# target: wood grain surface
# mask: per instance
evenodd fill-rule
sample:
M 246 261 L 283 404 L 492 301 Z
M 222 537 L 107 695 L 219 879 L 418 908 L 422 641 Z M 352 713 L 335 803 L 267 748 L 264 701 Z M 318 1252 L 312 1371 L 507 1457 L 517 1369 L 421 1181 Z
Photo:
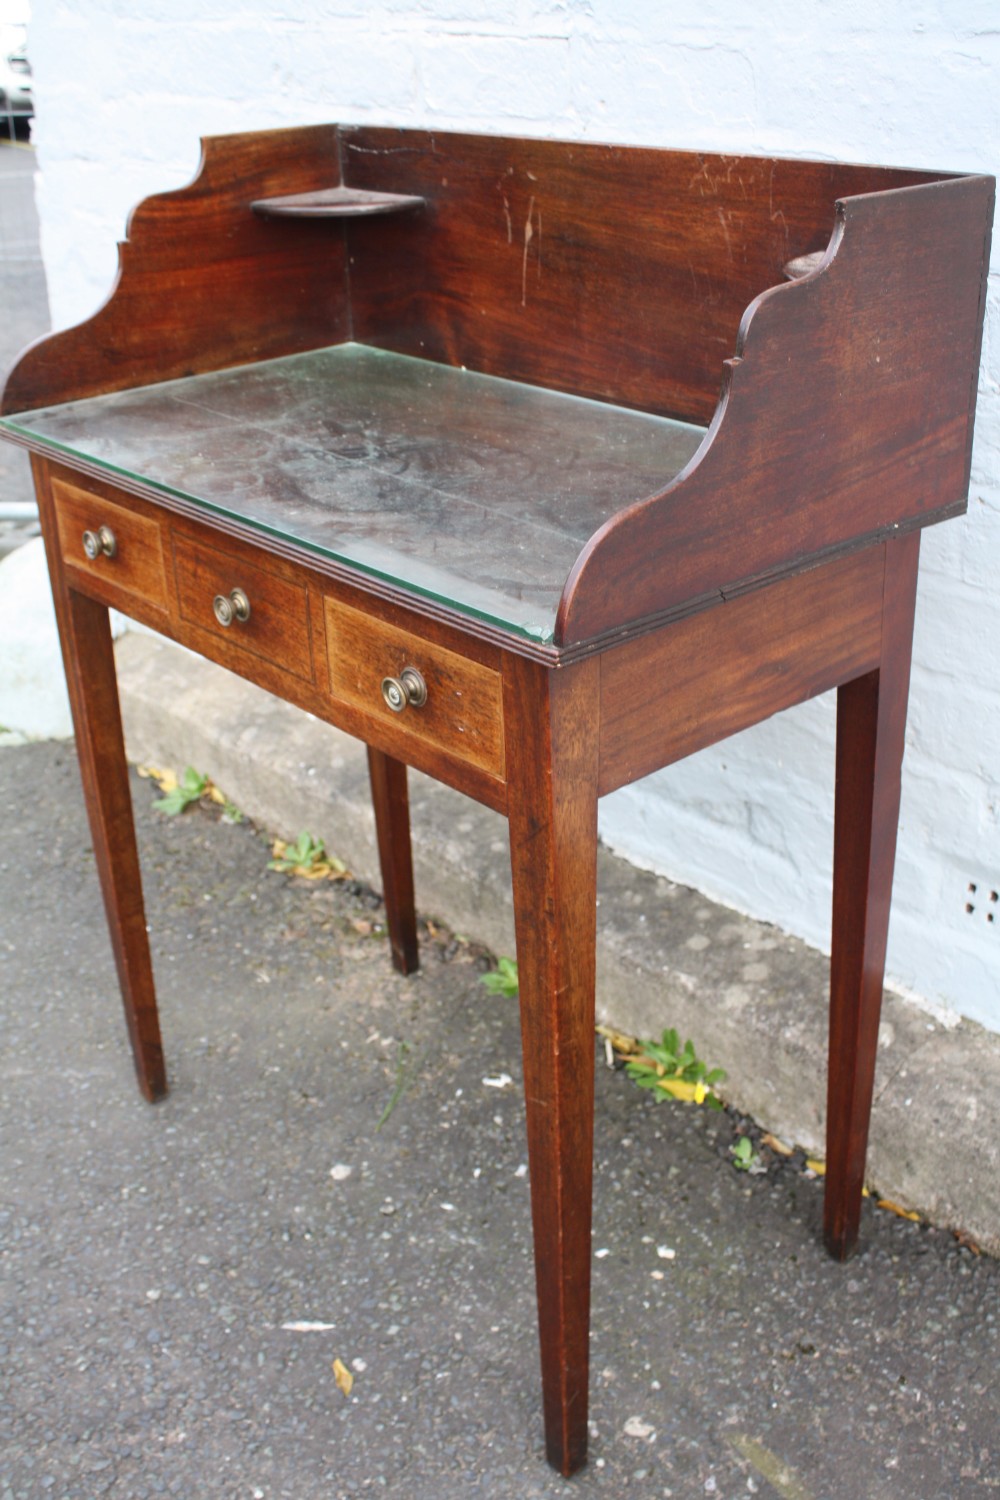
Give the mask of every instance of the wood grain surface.
M 351 295 L 356 339 L 382 347 L 702 423 L 708 422 L 717 406 L 725 359 L 734 354 L 741 317 L 756 294 L 783 281 L 785 261 L 826 245 L 834 229 L 834 203 L 839 196 L 928 180 L 928 174 L 824 163 L 367 127 L 341 127 L 344 176 L 350 186 L 421 193 L 427 208 L 387 225 L 351 225 Z
M 881 631 L 884 548 L 873 548 L 704 611 L 601 655 L 600 791 L 603 795 L 868 670 L 878 661 Z

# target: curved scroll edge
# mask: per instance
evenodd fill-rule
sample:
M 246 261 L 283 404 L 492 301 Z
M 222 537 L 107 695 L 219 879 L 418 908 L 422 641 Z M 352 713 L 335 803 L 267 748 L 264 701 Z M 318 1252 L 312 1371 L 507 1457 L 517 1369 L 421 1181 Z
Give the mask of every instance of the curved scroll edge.
M 752 375 L 754 350 L 766 346 L 769 319 L 761 314 L 782 305 L 774 299 L 816 296 L 818 282 L 825 281 L 832 291 L 839 266 L 849 272 L 866 261 L 864 225 L 877 222 L 879 201 L 894 200 L 900 223 L 914 223 L 913 202 L 923 195 L 949 194 L 932 208 L 934 222 L 968 229 L 970 252 L 979 255 L 980 236 L 972 231 L 983 230 L 988 246 L 994 181 L 982 173 L 939 175 L 925 182 L 843 196 L 837 200 L 834 232 L 821 266 L 801 279 L 765 289 L 748 305 L 740 324 L 736 354 L 725 363 L 720 401 L 704 441 L 687 466 L 662 491 L 633 504 L 609 519 L 586 543 L 568 576 L 557 615 L 555 642 L 559 647 L 577 647 L 621 638 L 696 609 L 746 586 L 808 566 L 813 551 L 798 552 L 781 563 L 758 558 L 760 565 L 713 576 L 710 567 L 694 568 L 688 580 L 670 584 L 670 542 L 689 549 L 692 539 L 678 523 L 682 501 L 713 501 L 712 478 L 703 472 L 712 454 L 724 463 L 737 452 L 744 391 L 749 398 L 755 385 Z M 652 514 L 664 517 L 655 539 L 657 555 L 666 558 L 664 589 L 649 587 L 638 611 L 625 613 L 608 603 L 602 583 L 616 569 L 621 573 L 624 552 L 650 555 Z M 819 548 L 824 553 L 880 539 L 886 528 L 878 525 L 874 530 L 853 530 Z M 927 512 L 923 522 L 917 513 L 899 518 L 893 530 L 958 513 L 954 499 Z M 981 337 L 982 287 L 971 287 L 971 267 L 966 264 L 966 278 L 957 294 L 979 303 Z M 745 513 L 736 504 L 732 518 L 737 524 L 761 518 L 761 509 Z M 970 440 L 974 402 L 969 407 L 965 442 Z M 941 283 L 958 288 L 960 283 L 945 275 Z
M 6 373 L 0 391 L 0 415 L 9 415 L 28 408 L 15 403 L 19 376 L 23 377 L 31 368 L 38 352 L 44 348 L 49 358 L 53 355 L 61 340 L 68 336 L 75 338 L 98 325 L 115 301 L 122 283 L 126 248 L 131 243 L 134 220 L 147 206 L 171 198 L 178 198 L 195 191 L 200 184 L 217 137 L 201 137 L 199 143 L 199 160 L 189 181 L 178 188 L 148 195 L 132 206 L 127 214 L 124 237 L 117 242 L 117 265 L 110 288 L 98 307 L 86 317 L 61 329 L 41 335 L 24 347 Z
M 803 290 L 828 273 L 842 245 L 846 224 L 845 199 L 835 201 L 834 225 L 821 262 L 807 275 L 765 288 L 747 304 L 739 324 L 734 354 L 723 360 L 719 400 L 701 444 L 685 465 L 662 490 L 633 503 L 606 520 L 588 540 L 575 561 L 565 583 L 557 612 L 554 639 L 558 646 L 578 645 L 580 637 L 573 634 L 575 598 L 580 582 L 609 537 L 621 527 L 628 526 L 637 516 L 668 503 L 683 490 L 706 461 L 724 430 L 734 397 L 734 376 L 750 344 L 752 326 L 760 311 L 776 297 L 810 295 Z
M 161 205 L 195 197 L 211 187 L 214 171 L 235 150 L 249 147 L 255 139 L 274 141 L 277 135 L 328 137 L 332 145 L 334 158 L 338 157 L 337 138 L 340 126 L 328 124 L 288 128 L 276 131 L 239 132 L 204 136 L 199 139 L 199 158 L 191 179 L 176 188 L 149 194 L 132 206 L 126 218 L 125 236 L 117 242 L 117 265 L 112 283 L 106 295 L 95 311 L 79 321 L 34 339 L 17 356 L 0 381 L 0 415 L 7 416 L 43 405 L 59 405 L 78 398 L 77 391 L 61 392 L 57 399 L 27 400 L 22 393 L 30 390 L 38 372 L 59 360 L 61 349 L 97 332 L 111 313 L 128 274 L 128 258 L 134 246 L 141 244 L 144 216 Z M 120 387 L 110 382 L 102 388 L 108 390 Z

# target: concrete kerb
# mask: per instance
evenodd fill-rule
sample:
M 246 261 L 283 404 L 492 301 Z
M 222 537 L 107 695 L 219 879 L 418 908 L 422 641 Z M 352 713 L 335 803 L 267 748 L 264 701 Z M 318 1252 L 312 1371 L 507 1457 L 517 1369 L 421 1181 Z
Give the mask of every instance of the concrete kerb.
M 786 1142 L 821 1152 L 825 1111 L 827 959 L 780 930 L 747 918 L 601 850 L 599 862 L 598 1008 L 601 1019 L 630 1034 L 656 1037 L 668 1025 L 693 1038 L 700 1056 L 727 1070 L 726 1098 Z M 360 878 L 380 885 L 364 749 L 360 743 L 166 641 L 131 631 L 118 644 L 118 669 L 129 756 L 135 762 L 205 771 L 251 819 L 287 838 L 305 829 L 323 838 Z M 949 1027 L 892 992 L 885 993 L 869 1161 L 870 1183 L 879 1194 L 919 1210 L 934 1223 L 963 1230 L 984 1248 L 1000 1255 L 1000 1038 L 966 1021 Z M 410 790 L 418 905 L 501 954 L 514 951 L 506 820 L 417 773 Z

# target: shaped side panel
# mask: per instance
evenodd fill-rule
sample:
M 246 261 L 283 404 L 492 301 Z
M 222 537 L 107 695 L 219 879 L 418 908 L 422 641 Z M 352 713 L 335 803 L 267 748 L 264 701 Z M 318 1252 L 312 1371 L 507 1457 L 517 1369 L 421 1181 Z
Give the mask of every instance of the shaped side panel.
M 25 352 L 6 380 L 0 412 L 15 412 L 337 343 L 349 336 L 343 230 L 312 221 L 270 222 L 250 210 L 252 199 L 329 187 L 340 180 L 336 126 L 331 125 L 207 138 L 196 180 L 182 189 L 148 198 L 133 211 L 119 254 L 119 274 L 107 303 L 88 321 L 40 340 Z
M 567 581 L 557 624 L 557 643 L 567 646 L 686 611 L 870 542 L 962 511 L 966 498 L 994 194 L 993 179 L 971 176 L 850 198 L 838 204 L 838 225 L 823 268 L 803 280 L 772 288 L 754 301 L 745 314 L 722 402 L 699 454 L 667 490 L 616 515 L 587 544 Z

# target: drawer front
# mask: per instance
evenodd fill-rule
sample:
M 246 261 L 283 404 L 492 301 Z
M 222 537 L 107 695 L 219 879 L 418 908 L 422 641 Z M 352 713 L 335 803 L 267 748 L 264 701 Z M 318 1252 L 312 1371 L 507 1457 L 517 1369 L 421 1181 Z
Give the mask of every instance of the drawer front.
M 495 670 L 329 598 L 324 603 L 330 686 L 334 697 L 401 732 L 501 779 L 504 774 L 504 756 L 501 675 Z M 410 703 L 400 712 L 394 712 L 383 699 L 382 682 L 387 676 L 399 680 L 407 667 L 415 669 L 426 685 L 426 701 L 419 706 Z
M 180 620 L 209 634 L 219 645 L 212 654 L 225 663 L 230 651 L 236 660 L 242 652 L 261 658 L 300 678 L 313 680 L 307 589 L 241 556 L 233 557 L 199 541 L 177 536 L 174 541 L 174 558 Z M 234 590 L 242 592 L 250 608 L 246 619 L 241 619 L 236 612 L 228 625 L 221 624 L 215 612 L 214 602 L 218 596 L 231 602 Z M 204 637 L 200 638 L 197 649 L 206 650 Z
M 52 483 L 61 554 L 71 570 L 100 582 L 103 591 L 122 595 L 126 613 L 130 597 L 161 611 L 167 608 L 166 572 L 161 528 L 157 521 L 62 480 L 54 479 Z M 88 556 L 84 540 L 85 534 L 103 544 L 95 557 Z

